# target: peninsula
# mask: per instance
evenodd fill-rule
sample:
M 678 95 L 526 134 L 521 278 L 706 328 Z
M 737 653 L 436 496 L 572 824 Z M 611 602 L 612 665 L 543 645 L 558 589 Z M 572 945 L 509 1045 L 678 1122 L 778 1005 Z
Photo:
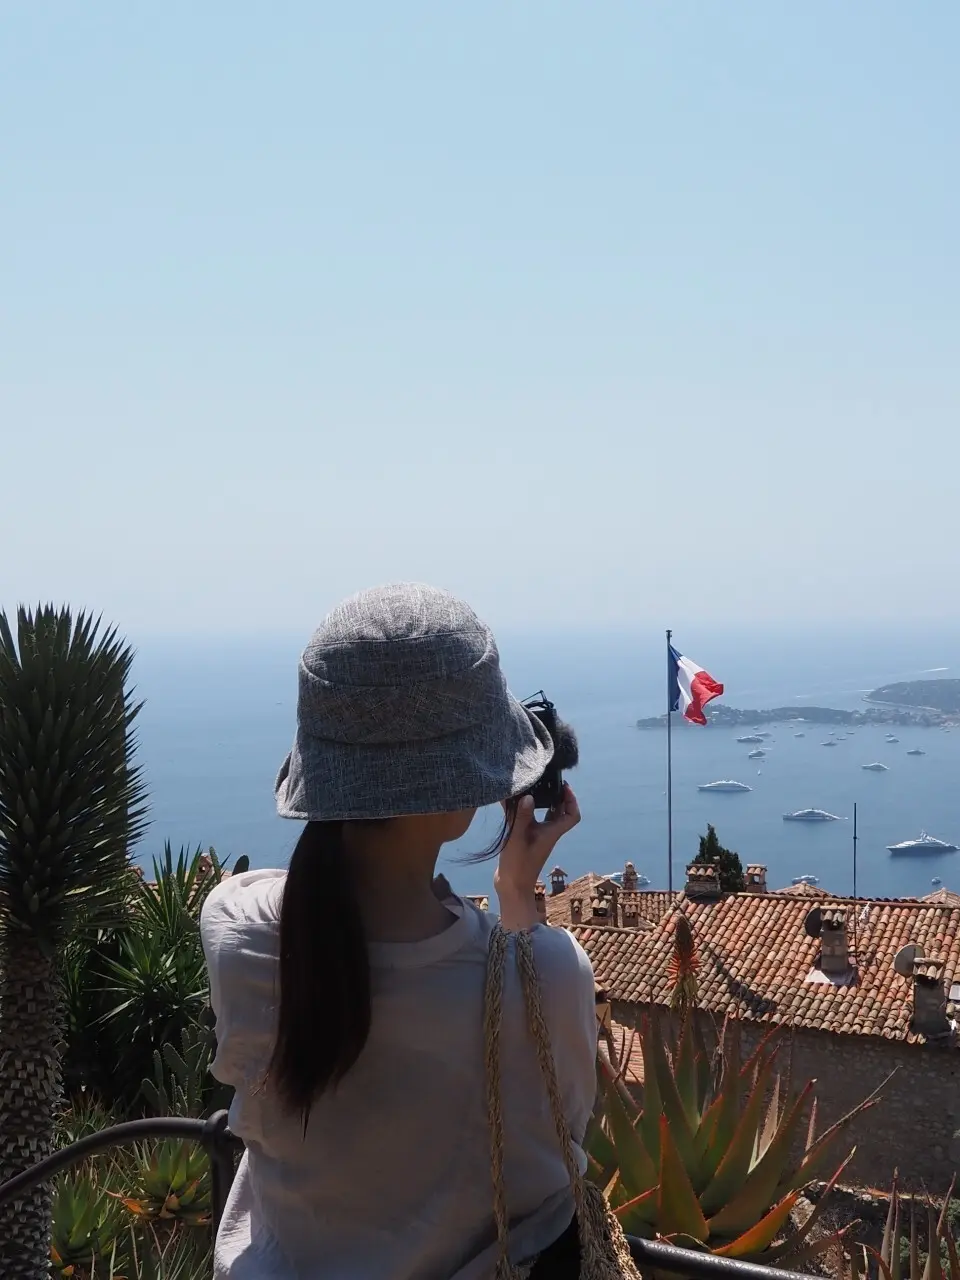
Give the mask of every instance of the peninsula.
M 960 716 L 960 679 L 937 679 L 900 682 L 879 687 L 866 695 L 865 700 L 871 703 L 938 711 L 948 716 Z
M 866 708 L 850 710 L 812 706 L 794 706 L 763 709 L 741 709 L 714 702 L 705 713 L 709 723 L 721 726 L 736 727 L 776 723 L 820 723 L 840 725 L 908 725 L 931 727 L 960 722 L 960 679 L 900 682 L 882 686 L 865 695 L 863 700 L 873 705 Z M 637 720 L 637 727 L 642 729 L 665 728 L 666 714 Z M 689 724 L 681 716 L 675 715 L 674 724 Z

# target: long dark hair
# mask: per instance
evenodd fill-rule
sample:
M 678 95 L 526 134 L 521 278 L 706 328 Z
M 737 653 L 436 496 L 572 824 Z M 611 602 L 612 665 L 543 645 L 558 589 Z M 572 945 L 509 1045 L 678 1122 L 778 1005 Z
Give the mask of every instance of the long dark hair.
M 279 1007 L 276 1041 L 266 1076 L 286 1107 L 300 1114 L 306 1127 L 313 1100 L 336 1085 L 355 1064 L 367 1042 L 372 1018 L 370 961 L 357 887 L 344 844 L 344 822 L 307 822 L 292 854 L 282 897 L 279 927 Z M 488 848 L 468 859 L 472 861 L 494 856 L 508 837 L 516 811 L 516 803 L 509 803 L 502 828 Z M 357 825 L 373 826 L 390 820 L 372 819 Z
M 280 999 L 276 1041 L 267 1076 L 288 1109 L 301 1113 L 305 1125 L 314 1098 L 337 1083 L 355 1063 L 367 1042 L 371 1019 L 371 987 L 369 958 L 356 884 L 345 853 L 342 822 L 307 822 L 292 855 L 283 892 L 280 919 L 279 974 Z

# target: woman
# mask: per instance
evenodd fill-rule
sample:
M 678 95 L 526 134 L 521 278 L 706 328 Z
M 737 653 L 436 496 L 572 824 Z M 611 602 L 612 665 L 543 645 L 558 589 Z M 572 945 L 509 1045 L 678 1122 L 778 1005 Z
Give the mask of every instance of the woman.
M 566 787 L 561 804 L 538 822 L 529 793 L 553 756 L 550 733 L 508 693 L 492 635 L 465 604 L 434 588 L 404 584 L 365 592 L 339 605 L 316 632 L 300 660 L 297 738 L 275 784 L 279 814 L 306 823 L 286 871 L 253 871 L 224 880 L 209 896 L 200 921 L 218 1030 L 214 1076 L 236 1090 L 229 1123 L 247 1146 L 217 1238 L 215 1275 L 232 1280 L 485 1280 L 495 1272 L 496 1244 L 484 1082 L 482 1005 L 487 943 L 494 921 L 434 881 L 441 846 L 464 835 L 479 807 L 501 801 L 508 815 L 494 879 L 504 928 L 531 931 L 566 1115 L 576 1143 L 581 1143 L 595 1097 L 595 986 L 589 961 L 569 932 L 537 925 L 534 887 L 555 843 L 580 820 L 575 795 Z M 578 1248 L 572 1196 L 511 963 L 505 992 L 501 1039 L 506 1183 L 512 1262 L 538 1257 L 539 1275 L 577 1274 Z

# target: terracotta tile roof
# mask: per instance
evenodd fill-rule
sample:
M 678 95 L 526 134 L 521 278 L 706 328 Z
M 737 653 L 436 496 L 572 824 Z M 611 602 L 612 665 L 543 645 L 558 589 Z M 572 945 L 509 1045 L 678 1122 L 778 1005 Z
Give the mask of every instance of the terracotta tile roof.
M 789 885 L 770 891 L 779 895 L 785 895 L 818 898 L 826 898 L 830 896 L 828 892 L 818 886 L 803 882 L 797 885 Z
M 571 898 L 583 897 L 585 913 L 589 911 L 589 901 L 595 885 L 605 882 L 606 877 L 590 872 L 569 882 L 565 890 L 558 894 L 547 893 L 546 906 L 548 922 L 553 925 L 567 925 L 571 924 L 570 904 Z M 659 891 L 639 889 L 637 893 L 642 919 L 657 923 L 680 895 L 676 892 Z
M 806 936 L 803 922 L 811 906 L 811 894 L 738 893 L 709 902 L 677 899 L 692 927 L 700 955 L 699 990 L 701 1007 L 719 1016 L 730 1013 L 749 1020 L 914 1042 L 920 1038 L 911 1031 L 912 997 L 910 982 L 894 972 L 891 961 L 907 942 L 921 943 L 926 956 L 943 960 L 945 989 L 960 980 L 960 905 L 904 900 L 825 899 L 824 908 L 845 910 L 850 931 L 857 922 L 858 960 L 854 973 L 837 978 L 823 975 L 816 965 L 820 949 L 819 939 Z M 670 991 L 668 968 L 673 942 L 673 920 L 667 915 L 650 931 L 580 925 L 570 927 L 590 955 L 598 982 L 616 1002 L 668 1004 Z
M 960 895 L 943 887 L 923 897 L 920 901 L 931 903 L 938 903 L 942 905 L 949 905 L 960 906 Z

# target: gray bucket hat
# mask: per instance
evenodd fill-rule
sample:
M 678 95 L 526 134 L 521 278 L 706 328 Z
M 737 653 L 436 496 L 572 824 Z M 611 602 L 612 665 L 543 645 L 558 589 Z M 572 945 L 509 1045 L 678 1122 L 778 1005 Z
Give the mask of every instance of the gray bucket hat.
M 403 583 L 362 592 L 338 605 L 311 637 L 299 666 L 298 727 L 293 750 L 282 765 L 275 787 L 278 812 L 283 817 L 302 820 L 346 820 L 445 812 L 488 805 L 523 793 L 542 776 L 554 752 L 547 730 L 508 692 L 493 635 L 468 606 L 450 594 L 425 585 Z

